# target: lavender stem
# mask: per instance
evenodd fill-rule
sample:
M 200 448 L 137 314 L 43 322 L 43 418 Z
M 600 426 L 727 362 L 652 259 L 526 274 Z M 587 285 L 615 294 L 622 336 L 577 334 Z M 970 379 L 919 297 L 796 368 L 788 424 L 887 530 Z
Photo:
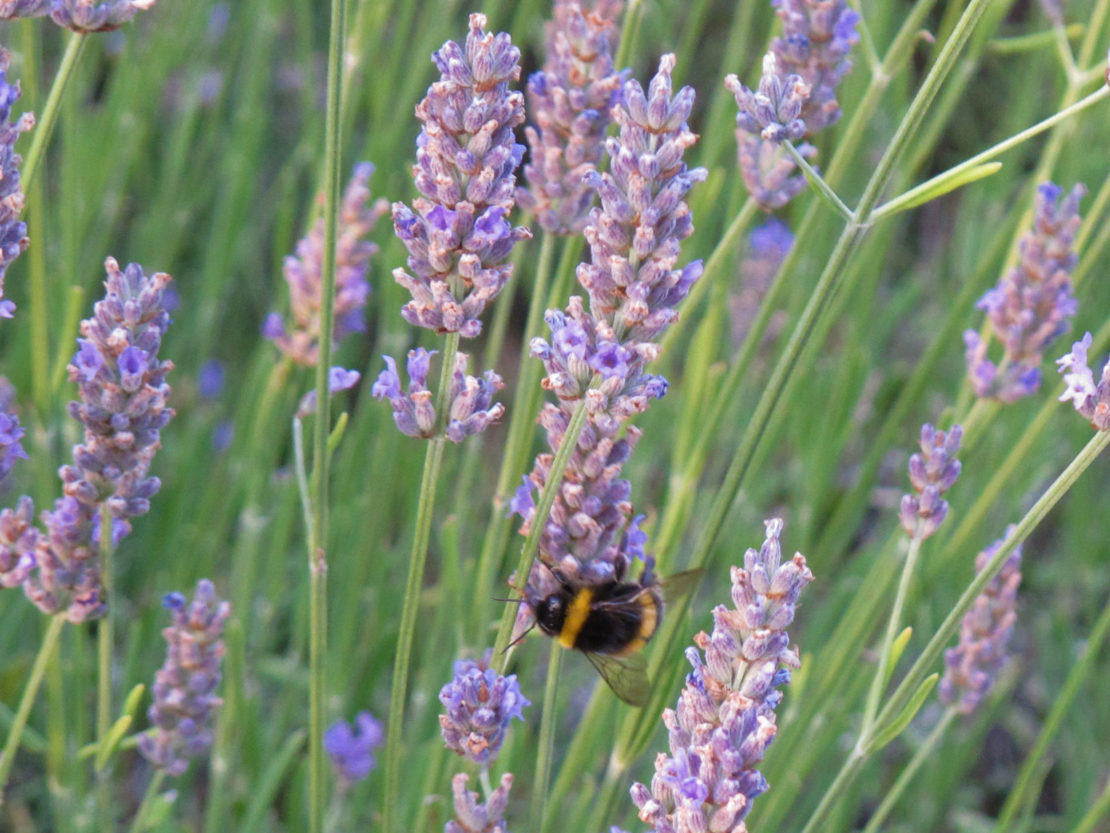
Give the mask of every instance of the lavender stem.
M 105 610 L 104 614 L 97 622 L 98 660 L 97 701 L 97 733 L 98 746 L 104 743 L 112 725 L 112 701 L 111 670 L 113 643 L 113 612 L 116 606 L 113 599 L 113 549 L 112 542 L 113 516 L 108 504 L 104 502 L 99 509 L 100 520 L 99 553 L 101 580 L 105 597 L 112 601 Z M 111 767 L 107 766 L 96 774 L 97 807 L 102 829 L 108 830 L 116 827 L 112 816 Z
M 69 80 L 73 75 L 87 38 L 85 34 L 80 32 L 72 32 L 68 39 L 66 49 L 36 127 L 30 148 L 24 160 L 21 175 L 21 180 L 24 190 L 28 189 L 32 181 L 43 156 L 57 118 L 62 96 Z
M 64 615 L 50 616 L 50 623 L 44 635 L 26 684 L 2 753 L 0 753 L 0 805 L 3 805 L 3 795 L 19 744 L 31 710 L 33 706 L 49 659 L 55 647 L 66 620 Z
M 159 768 L 155 771 L 129 828 L 129 833 L 143 833 L 146 827 L 146 820 L 153 805 L 166 774 L 164 769 Z

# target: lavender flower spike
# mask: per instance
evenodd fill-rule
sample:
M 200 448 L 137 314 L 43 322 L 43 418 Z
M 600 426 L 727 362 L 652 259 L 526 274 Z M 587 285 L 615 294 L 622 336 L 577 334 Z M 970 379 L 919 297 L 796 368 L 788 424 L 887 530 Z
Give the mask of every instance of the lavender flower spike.
M 372 164 L 364 162 L 357 165 L 344 193 L 339 213 L 338 238 L 336 244 L 336 272 L 333 339 L 336 343 L 351 333 L 366 331 L 364 311 L 370 291 L 368 276 L 370 259 L 378 250 L 376 245 L 366 240 L 380 216 L 388 211 L 388 202 L 382 198 L 371 203 L 368 182 L 374 169 Z M 286 256 L 282 272 L 289 289 L 293 322 L 288 332 L 279 314 L 273 312 L 265 321 L 263 331 L 283 353 L 299 364 L 315 367 L 319 354 L 324 227 L 324 219 L 319 218 L 309 233 L 297 243 L 295 256 Z
M 24 205 L 24 196 L 20 187 L 20 171 L 21 157 L 14 152 L 14 144 L 22 133 L 30 129 L 35 121 L 32 114 L 26 113 L 14 121 L 10 121 L 11 109 L 21 94 L 19 82 L 12 84 L 7 83 L 6 75 L 10 65 L 10 53 L 0 46 L 0 317 L 11 318 L 16 308 L 11 301 L 3 300 L 4 278 L 8 265 L 26 249 L 29 243 L 26 233 L 26 224 L 19 219 Z
M 84 442 L 74 447 L 74 464 L 59 469 L 65 495 L 42 517 L 47 532 L 37 540 L 36 570 L 23 586 L 27 596 L 46 614 L 63 612 L 74 623 L 101 615 L 105 604 L 97 562 L 99 511 L 105 505 L 113 517 L 112 542 L 130 532 L 129 518 L 148 512 L 150 498 L 161 488 L 159 478 L 148 476 L 153 457 L 160 446 L 160 432 L 175 413 L 166 405 L 170 390 L 165 378 L 174 363 L 157 358 L 161 340 L 171 320 L 163 305 L 163 294 L 171 279 L 165 272 L 146 276 L 139 264 L 129 264 L 122 272 L 114 258 L 106 259 L 106 297 L 94 305 L 94 316 L 82 322 L 78 349 L 68 368 L 70 380 L 79 382 L 80 400 L 69 404 L 69 414 L 84 425 Z
M 479 795 L 466 789 L 469 778 L 465 773 L 459 773 L 452 778 L 452 790 L 454 799 L 455 819 L 448 821 L 444 829 L 445 833 L 507 833 L 507 828 L 502 816 L 506 807 L 513 780 L 512 774 L 506 773 L 502 775 L 499 786 L 491 793 L 485 805 L 479 804 Z
M 113 30 L 132 19 L 138 12 L 152 8 L 157 0 L 103 0 L 99 2 L 92 0 L 51 0 L 51 17 L 57 25 L 79 32 L 100 32 Z
M 799 667 L 797 650 L 790 647 L 786 627 L 792 622 L 798 595 L 813 577 L 801 553 L 783 563 L 779 538 L 784 523 L 777 519 L 766 521 L 766 538 L 760 550 L 748 549 L 744 558 L 744 568 L 732 567 L 732 600 L 735 608 L 715 607 L 713 634 L 699 633 L 686 655 L 693 667 L 674 710 L 666 709 L 662 716 L 669 733 L 669 753 L 658 754 L 650 789 L 642 783 L 634 784 L 630 792 L 641 819 L 659 833 L 682 831 L 745 831 L 744 821 L 754 799 L 769 787 L 757 767 L 777 732 L 775 709 L 783 697 L 779 688 L 790 681 L 790 669 Z
M 513 269 L 506 261 L 515 242 L 530 237 L 528 229 L 511 227 L 507 218 L 514 204 L 515 172 L 525 148 L 515 142 L 513 129 L 524 121 L 523 95 L 509 90 L 509 83 L 520 78 L 519 52 L 507 34 L 485 33 L 486 16 L 472 13 L 465 48 L 449 40 L 432 58 L 441 75 L 415 110 L 424 127 L 417 139 L 417 161 L 413 169 L 415 184 L 422 195 L 410 207 L 398 202 L 393 205 L 394 230 L 409 252 L 406 269 L 394 269 L 394 279 L 411 292 L 414 299 L 403 307 L 402 316 L 413 325 L 472 338 L 481 332 L 480 314 L 502 289 Z
M 408 353 L 407 370 L 410 381 L 407 393 L 403 391 L 395 360 L 389 356 L 383 356 L 388 368 L 380 373 L 371 391 L 373 397 L 389 400 L 393 410 L 394 421 L 400 431 L 408 436 L 430 438 L 436 434 L 437 417 L 432 394 L 427 385 L 431 356 L 437 352 L 416 348 Z M 448 394 L 446 435 L 452 442 L 459 443 L 468 436 L 481 432 L 500 419 L 504 412 L 503 404 L 491 402 L 493 395 L 503 387 L 501 377 L 492 370 L 486 372 L 482 378 L 471 376 L 466 373 L 469 361 L 468 353 L 456 353 Z
M 201 756 L 211 747 L 215 714 L 222 700 L 214 693 L 221 679 L 220 664 L 225 652 L 222 636 L 224 625 L 231 611 L 229 602 L 218 599 L 212 581 L 202 580 L 197 583 L 194 599 L 190 602 L 179 592 L 164 596 L 163 605 L 172 612 L 173 624 L 162 631 L 167 643 L 167 659 L 156 675 L 153 688 L 154 702 L 147 713 L 154 728 L 139 736 L 139 749 L 151 762 L 171 775 L 181 775 L 187 770 L 188 759 Z
M 596 170 L 610 116 L 610 109 L 619 96 L 623 76 L 614 69 L 611 53 L 612 21 L 572 0 L 554 0 L 553 20 L 547 23 L 547 58 L 543 68 L 528 78 L 528 108 L 537 126 L 525 128 L 532 159 L 523 169 L 530 188 L 516 191 L 521 208 L 534 213 L 540 225 L 553 234 L 576 234 L 583 229 L 595 193 L 584 180 L 584 174 Z
M 804 120 L 800 117 L 803 106 L 810 96 L 810 88 L 800 75 L 782 73 L 777 64 L 775 52 L 770 52 L 763 58 L 763 73 L 756 93 L 745 87 L 733 73 L 725 77 L 725 85 L 733 94 L 739 109 L 736 121 L 737 127 L 751 134 L 758 134 L 762 139 L 774 143 L 797 140 L 805 134 L 806 128 Z
M 29 458 L 21 443 L 25 432 L 13 407 L 15 396 L 15 389 L 6 378 L 0 376 L 0 483 L 6 478 L 13 468 L 17 460 Z
M 462 660 L 454 663 L 454 679 L 442 688 L 439 698 L 446 711 L 439 717 L 443 739 L 447 748 L 486 768 L 498 755 L 507 729 L 513 717 L 523 720 L 523 708 L 531 704 L 523 695 L 515 675 L 501 676 L 488 666 L 488 658 L 480 662 Z
M 1082 220 L 1078 212 L 1079 202 L 1087 189 L 1078 183 L 1065 198 L 1058 186 L 1048 182 L 1038 187 L 1033 227 L 1020 241 L 1020 263 L 1007 273 L 995 288 L 988 291 L 976 305 L 985 310 L 992 330 L 1002 343 L 1005 356 L 998 366 L 987 357 L 988 344 L 973 329 L 964 333 L 969 377 L 976 394 L 1009 403 L 1035 392 L 1040 387 L 1043 352 L 1059 336 L 1069 329 L 1071 319 L 1077 311 L 1077 301 L 1072 291 L 1071 274 L 1078 260 L 1072 244 Z
M 802 109 L 801 117 L 806 125 L 806 135 L 810 136 L 838 121 L 841 115 L 841 109 L 836 99 L 836 89 L 844 75 L 852 68 L 848 57 L 852 47 L 860 39 L 855 27 L 860 17 L 845 0 L 771 0 L 776 12 L 783 22 L 783 36 L 773 40 L 771 48 L 778 60 L 780 71 L 799 75 L 810 86 L 811 92 Z
M 907 533 L 923 540 L 935 533 L 947 514 L 949 504 L 940 496 L 956 482 L 962 466 L 955 457 L 962 438 L 962 428 L 958 425 L 952 427 L 949 432 L 938 431 L 930 424 L 924 424 L 921 430 L 920 441 L 921 453 L 912 454 L 909 461 L 909 473 L 912 486 L 917 494 L 907 494 L 903 496 L 900 509 L 900 520 Z
M 576 276 L 589 295 L 591 313 L 595 320 L 607 322 L 620 343 L 655 341 L 677 317 L 676 308 L 703 271 L 700 260 L 676 269 L 682 243 L 693 231 L 691 212 L 685 198 L 692 186 L 707 176 L 705 168 L 687 169 L 682 154 L 697 141 L 686 123 L 694 102 L 694 89 L 688 86 L 673 94 L 671 77 L 676 61 L 673 53 L 661 57 L 658 69 L 646 92 L 635 79 L 625 82 L 622 101 L 613 108 L 613 116 L 620 128 L 619 137 L 610 137 L 605 145 L 612 164 L 606 174 L 589 173 L 588 180 L 598 191 L 602 207 L 593 209 L 584 233 L 591 250 L 591 263 L 579 265 Z
M 1005 562 L 1000 573 L 991 580 L 963 619 L 958 646 L 945 651 L 945 674 L 937 690 L 941 701 L 963 714 L 969 714 L 975 710 L 997 677 L 1006 660 L 1006 647 L 1016 619 L 1016 598 L 1021 579 L 1021 548 L 1019 544 Z M 976 563 L 977 572 L 984 568 L 1013 529 L 1011 524 L 1005 535 L 977 556 Z
M 1060 401 L 1072 401 L 1078 413 L 1089 420 L 1094 430 L 1105 431 L 1110 430 L 1110 360 L 1104 365 L 1099 383 L 1096 385 L 1092 371 L 1088 364 L 1088 351 L 1092 342 L 1092 336 L 1088 331 L 1082 340 L 1074 343 L 1071 352 L 1056 361 L 1067 388 L 1059 398 Z
M 323 746 L 342 785 L 349 785 L 366 778 L 377 764 L 373 754 L 374 749 L 384 742 L 384 734 L 381 724 L 367 711 L 360 711 L 357 716 L 353 725 L 340 720 L 333 724 L 323 735 Z

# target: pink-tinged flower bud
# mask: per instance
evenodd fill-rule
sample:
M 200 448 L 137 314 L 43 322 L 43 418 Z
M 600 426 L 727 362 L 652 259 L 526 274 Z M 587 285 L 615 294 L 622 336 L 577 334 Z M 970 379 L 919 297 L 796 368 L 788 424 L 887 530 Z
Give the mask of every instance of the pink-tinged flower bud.
M 949 505 L 940 495 L 952 486 L 958 478 L 961 466 L 955 456 L 958 450 L 962 436 L 962 428 L 957 425 L 947 432 L 937 430 L 930 423 L 922 426 L 920 444 L 921 452 L 911 456 L 908 467 L 911 482 L 916 494 L 907 494 L 902 498 L 899 516 L 903 527 L 909 534 L 923 540 L 935 533 L 946 516 Z
M 485 804 L 479 803 L 479 795 L 466 789 L 470 777 L 462 772 L 454 776 L 452 781 L 453 804 L 455 812 L 455 818 L 447 822 L 444 829 L 445 833 L 507 833 L 506 822 L 502 817 L 506 808 L 513 779 L 511 772 L 502 775 L 499 786 L 490 794 Z
M 110 31 L 130 21 L 138 12 L 152 8 L 156 0 L 90 0 L 51 0 L 51 19 L 60 26 L 84 33 Z
M 1100 381 L 1096 385 L 1094 375 L 1088 364 L 1088 351 L 1092 342 L 1091 333 L 1087 332 L 1082 340 L 1074 343 L 1070 352 L 1057 360 L 1060 372 L 1067 387 L 1064 393 L 1059 397 L 1059 401 L 1072 401 L 1077 412 L 1089 421 L 1094 429 L 1100 431 L 1110 430 L 1110 361 L 1107 361 L 1102 370 Z

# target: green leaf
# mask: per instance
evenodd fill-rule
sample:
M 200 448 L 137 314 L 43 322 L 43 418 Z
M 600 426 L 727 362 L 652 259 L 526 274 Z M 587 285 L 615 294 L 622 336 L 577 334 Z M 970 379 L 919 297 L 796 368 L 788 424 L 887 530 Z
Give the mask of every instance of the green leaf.
M 132 716 L 125 714 L 114 723 L 102 741 L 96 755 L 95 767 L 97 771 L 102 771 L 106 766 L 109 760 L 133 722 Z
M 339 416 L 334 427 L 329 435 L 327 443 L 327 452 L 329 459 L 340 443 L 348 423 L 348 414 L 345 410 Z
M 145 691 L 145 685 L 140 683 L 135 686 L 129 693 L 124 702 L 121 712 L 121 716 L 134 716 L 140 704 L 143 695 Z
M 913 627 L 906 627 L 895 639 L 892 644 L 884 682 L 884 686 L 888 681 L 893 671 L 897 666 L 912 635 L 913 631 Z
M 902 733 L 917 714 L 939 679 L 939 674 L 934 673 L 922 681 L 914 695 L 894 721 L 868 745 L 866 752 L 870 756 L 887 745 Z
M 873 216 L 874 220 L 911 209 L 936 199 L 957 189 L 997 173 L 1003 167 L 1001 162 L 989 162 L 966 168 L 956 167 L 910 190 L 888 202 L 876 210 Z

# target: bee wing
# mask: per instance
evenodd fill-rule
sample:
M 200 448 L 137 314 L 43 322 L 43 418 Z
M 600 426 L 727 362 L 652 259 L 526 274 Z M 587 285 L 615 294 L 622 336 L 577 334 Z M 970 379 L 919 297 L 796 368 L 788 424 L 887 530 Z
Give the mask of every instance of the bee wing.
M 642 707 L 647 704 L 650 692 L 650 681 L 647 674 L 647 661 L 643 654 L 639 652 L 622 656 L 584 652 L 589 660 L 617 697 L 635 707 Z
M 704 567 L 670 575 L 661 580 L 660 584 L 662 588 L 664 601 L 668 603 L 672 603 L 695 591 L 705 573 Z

